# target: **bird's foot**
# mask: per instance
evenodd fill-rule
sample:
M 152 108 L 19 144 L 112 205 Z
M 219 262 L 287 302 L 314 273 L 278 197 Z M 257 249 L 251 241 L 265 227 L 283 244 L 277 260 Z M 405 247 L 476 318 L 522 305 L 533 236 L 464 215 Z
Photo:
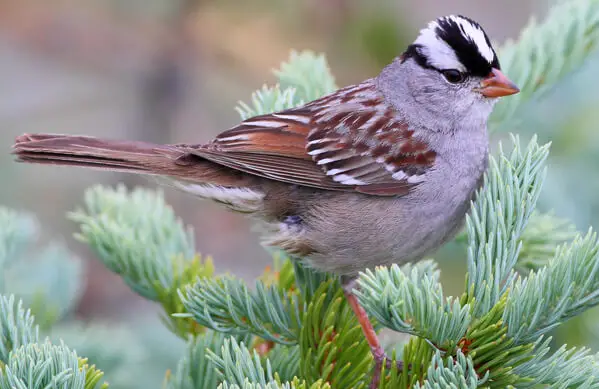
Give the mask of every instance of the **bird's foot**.
M 393 360 L 387 356 L 381 346 L 377 348 L 372 350 L 372 352 L 375 364 L 373 373 L 369 389 L 378 389 L 381 377 L 381 372 L 384 364 L 387 370 L 391 370 L 393 367 Z M 396 361 L 396 365 L 399 372 L 403 371 L 403 361 Z

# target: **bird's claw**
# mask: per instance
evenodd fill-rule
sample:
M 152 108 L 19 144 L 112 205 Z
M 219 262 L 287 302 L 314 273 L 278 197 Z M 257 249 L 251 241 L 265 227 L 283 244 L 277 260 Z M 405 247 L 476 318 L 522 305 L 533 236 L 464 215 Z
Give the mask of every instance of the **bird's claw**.
M 387 356 L 385 352 L 381 349 L 372 350 L 372 352 L 375 364 L 373 373 L 369 389 L 377 389 L 379 386 L 383 364 L 384 363 L 387 370 L 391 370 L 393 367 L 393 360 Z M 399 372 L 403 371 L 403 361 L 396 361 L 396 366 Z

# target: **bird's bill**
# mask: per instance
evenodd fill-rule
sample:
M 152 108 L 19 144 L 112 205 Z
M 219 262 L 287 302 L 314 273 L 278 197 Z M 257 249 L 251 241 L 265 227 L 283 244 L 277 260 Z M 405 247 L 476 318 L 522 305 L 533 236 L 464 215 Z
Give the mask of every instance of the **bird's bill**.
M 476 89 L 479 92 L 484 96 L 493 98 L 511 95 L 520 92 L 519 88 L 510 80 L 498 69 L 492 69 L 491 73 L 484 79 L 480 82 L 480 87 Z

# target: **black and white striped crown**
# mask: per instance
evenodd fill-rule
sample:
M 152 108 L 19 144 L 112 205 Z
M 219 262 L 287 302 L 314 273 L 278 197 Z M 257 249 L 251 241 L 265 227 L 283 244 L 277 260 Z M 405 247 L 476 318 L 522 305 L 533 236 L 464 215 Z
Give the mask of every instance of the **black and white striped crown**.
M 483 77 L 488 75 L 493 67 L 499 70 L 500 66 L 496 54 L 487 35 L 479 24 L 472 19 L 459 15 L 442 17 L 430 23 L 425 29 L 421 30 L 419 35 L 413 44 L 408 47 L 405 55 L 413 58 L 422 66 L 439 70 L 455 69 L 468 74 Z

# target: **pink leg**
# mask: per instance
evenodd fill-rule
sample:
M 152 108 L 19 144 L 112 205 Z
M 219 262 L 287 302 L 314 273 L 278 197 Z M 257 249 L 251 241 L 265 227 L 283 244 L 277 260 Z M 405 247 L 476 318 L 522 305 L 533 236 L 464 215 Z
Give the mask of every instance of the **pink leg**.
M 375 363 L 375 369 L 373 373 L 373 377 L 369 389 L 378 389 L 382 365 L 386 360 L 387 367 L 391 368 L 391 361 L 387 357 L 382 346 L 381 345 L 377 334 L 368 317 L 368 315 L 364 309 L 359 303 L 352 291 L 354 289 L 355 279 L 343 283 L 343 287 L 346 298 L 349 304 L 357 317 L 361 327 L 370 347 Z M 402 362 L 398 362 L 398 366 L 401 370 L 403 366 Z

